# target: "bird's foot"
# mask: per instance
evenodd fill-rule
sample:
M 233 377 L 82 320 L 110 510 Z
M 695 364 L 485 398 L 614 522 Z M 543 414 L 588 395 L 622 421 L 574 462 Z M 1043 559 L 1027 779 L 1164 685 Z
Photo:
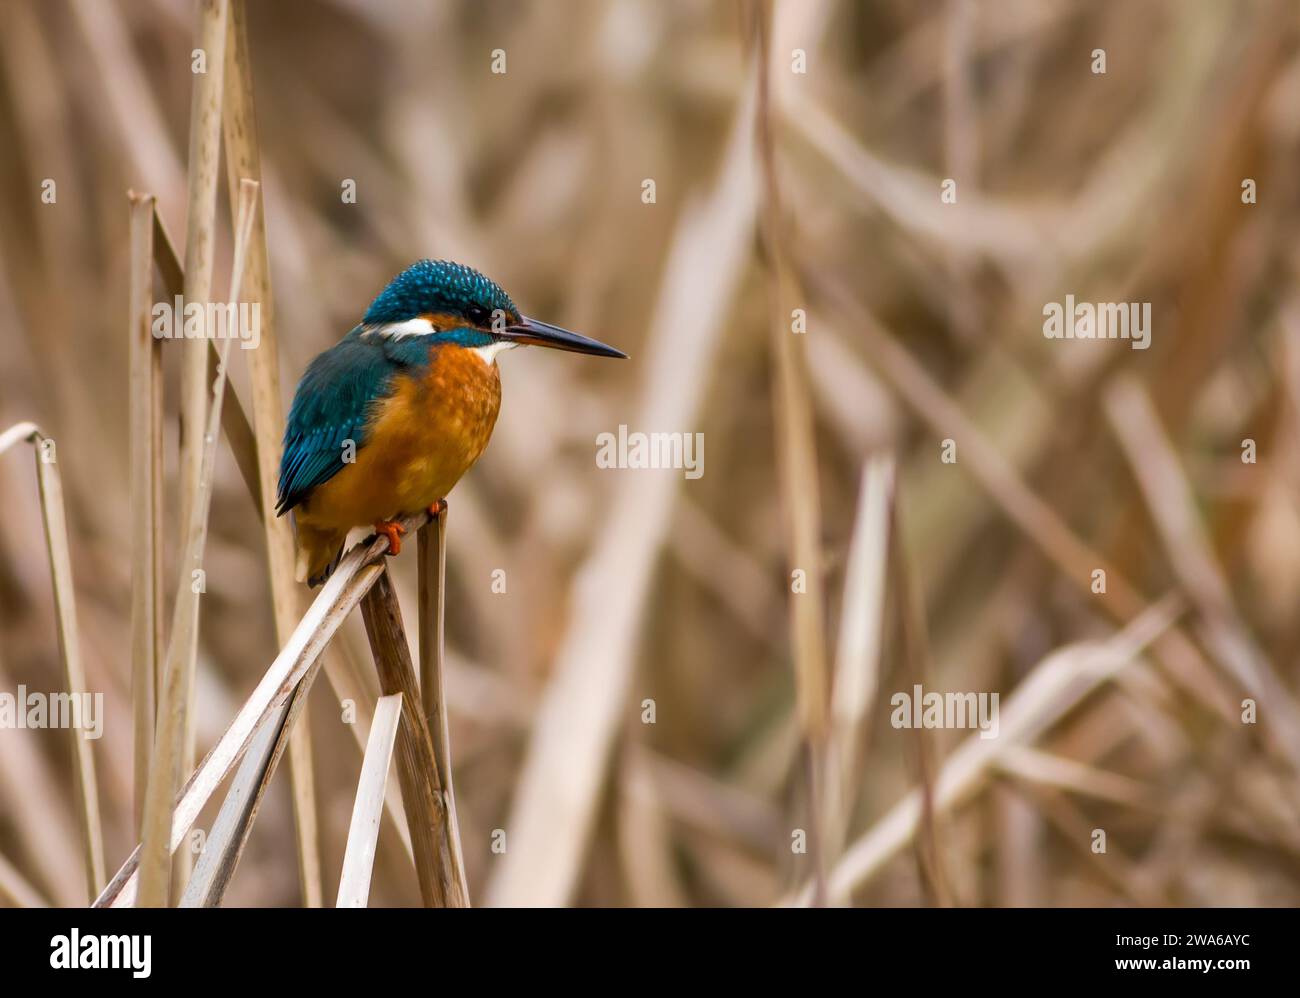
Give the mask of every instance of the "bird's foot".
M 430 515 L 435 519 L 439 518 L 448 509 L 448 505 L 446 499 L 439 499 L 428 508 Z
M 401 542 L 400 537 L 405 533 L 405 529 L 398 521 L 379 521 L 374 524 L 375 534 L 387 537 L 389 544 L 388 555 L 395 556 L 401 552 Z

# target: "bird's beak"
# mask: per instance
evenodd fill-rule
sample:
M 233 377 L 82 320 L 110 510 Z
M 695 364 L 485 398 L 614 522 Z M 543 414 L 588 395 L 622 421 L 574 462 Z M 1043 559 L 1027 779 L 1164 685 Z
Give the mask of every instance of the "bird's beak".
M 593 355 L 626 359 L 626 354 L 599 341 L 559 327 L 524 316 L 519 323 L 507 327 L 501 335 L 504 339 L 523 344 L 528 344 Z

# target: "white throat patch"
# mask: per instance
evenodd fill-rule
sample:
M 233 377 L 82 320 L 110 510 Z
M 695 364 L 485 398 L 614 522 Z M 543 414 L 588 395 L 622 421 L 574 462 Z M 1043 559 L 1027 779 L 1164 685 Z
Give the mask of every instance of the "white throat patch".
M 486 363 L 492 366 L 496 361 L 496 356 L 503 351 L 511 349 L 519 345 L 517 342 L 506 340 L 498 340 L 483 346 L 471 348 Z

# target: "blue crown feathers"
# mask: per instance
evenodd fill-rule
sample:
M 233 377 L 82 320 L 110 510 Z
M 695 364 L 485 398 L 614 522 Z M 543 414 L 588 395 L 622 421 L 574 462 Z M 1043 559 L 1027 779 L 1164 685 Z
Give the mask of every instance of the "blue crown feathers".
M 364 317 L 364 324 L 399 323 L 423 314 L 444 313 L 464 314 L 467 308 L 478 305 L 489 313 L 499 308 L 511 317 L 516 317 L 518 312 L 512 300 L 501 287 L 481 273 L 465 265 L 449 261 L 419 260 L 397 275 L 371 304 Z

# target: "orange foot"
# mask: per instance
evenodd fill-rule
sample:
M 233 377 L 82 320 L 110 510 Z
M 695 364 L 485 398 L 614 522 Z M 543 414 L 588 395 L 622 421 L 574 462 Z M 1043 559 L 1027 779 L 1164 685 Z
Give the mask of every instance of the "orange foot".
M 447 510 L 448 505 L 445 499 L 439 499 L 427 509 L 432 517 L 436 519 L 442 515 Z
M 394 556 L 400 553 L 401 549 L 400 537 L 405 533 L 405 529 L 398 521 L 379 521 L 374 524 L 375 534 L 387 537 L 389 544 L 388 554 Z

